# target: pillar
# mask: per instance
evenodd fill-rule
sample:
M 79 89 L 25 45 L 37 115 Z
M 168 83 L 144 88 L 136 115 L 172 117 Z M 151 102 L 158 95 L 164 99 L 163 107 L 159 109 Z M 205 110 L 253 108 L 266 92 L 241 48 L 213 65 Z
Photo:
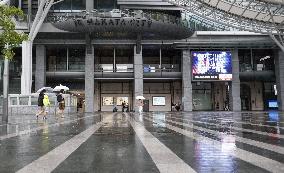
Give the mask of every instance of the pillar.
M 192 85 L 191 81 L 192 79 L 191 72 L 192 74 L 191 63 L 190 50 L 183 50 L 182 53 L 182 103 L 183 111 L 192 111 Z
M 233 111 L 241 111 L 241 106 L 240 91 L 240 87 L 239 70 L 239 62 L 238 53 L 238 49 L 233 49 L 232 52 L 232 80 L 230 90 L 230 110 Z
M 141 46 L 140 51 L 136 51 L 137 47 L 135 45 L 134 48 L 134 96 L 133 101 L 134 107 L 135 112 L 138 112 L 138 109 L 136 105 L 137 102 L 135 98 L 137 97 L 135 96 L 143 96 L 143 68 L 142 51 L 142 46 L 140 45 Z
M 21 83 L 21 94 L 26 95 L 27 95 L 31 94 L 32 80 L 32 42 L 30 41 L 23 41 L 22 46 L 22 66 Z
M 278 106 L 279 110 L 283 111 L 284 109 L 284 52 L 280 50 L 279 49 L 276 53 L 275 62 L 275 73 L 276 77 L 277 93 Z
M 94 8 L 94 0 L 86 0 L 86 10 L 88 11 L 92 11 Z
M 89 113 L 93 113 L 94 111 L 94 72 L 94 48 L 92 44 L 91 45 L 91 40 L 88 34 L 86 37 L 86 47 L 85 66 L 85 112 Z
M 95 87 L 94 85 L 95 89 L 94 98 L 95 99 L 94 104 L 95 102 L 94 107 L 94 111 L 99 111 L 100 109 L 99 104 L 100 100 L 99 91 L 100 93 L 99 88 L 99 82 L 97 81 L 95 81 Z
M 45 46 L 43 45 L 37 45 L 36 48 L 36 63 L 35 80 L 35 91 L 36 91 L 41 88 L 45 86 L 46 84 L 46 53 Z

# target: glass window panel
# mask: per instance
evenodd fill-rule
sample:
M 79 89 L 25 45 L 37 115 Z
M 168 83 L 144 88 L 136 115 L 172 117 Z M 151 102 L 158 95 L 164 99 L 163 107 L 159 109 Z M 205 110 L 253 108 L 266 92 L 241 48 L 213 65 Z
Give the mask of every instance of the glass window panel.
M 68 63 L 70 72 L 71 71 L 84 71 L 85 69 L 85 48 L 69 48 L 69 61 Z
M 72 0 L 72 10 L 82 10 L 86 9 L 86 0 Z
M 117 0 L 94 0 L 94 8 L 97 9 L 113 9 L 117 8 Z
M 61 2 L 54 5 L 54 10 L 71 10 L 71 0 L 65 0 Z
M 17 105 L 17 97 L 10 97 L 10 105 Z
M 29 99 L 29 97 L 19 97 L 19 105 L 28 105 Z
M 47 71 L 66 71 L 67 69 L 67 48 L 48 48 L 47 51 Z
M 113 105 L 113 97 L 103 97 L 103 105 L 106 106 Z

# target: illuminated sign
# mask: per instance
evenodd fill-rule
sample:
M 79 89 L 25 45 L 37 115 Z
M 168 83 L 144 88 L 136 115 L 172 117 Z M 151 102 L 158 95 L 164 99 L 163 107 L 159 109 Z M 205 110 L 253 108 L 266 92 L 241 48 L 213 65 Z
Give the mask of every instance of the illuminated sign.
M 166 102 L 165 97 L 157 96 L 151 97 L 153 98 L 152 102 L 153 100 L 152 104 L 153 102 L 153 106 L 165 106 L 166 104 Z
M 202 51 L 198 52 L 192 52 L 192 80 L 204 80 L 211 81 L 209 80 L 216 81 L 228 81 L 232 80 L 232 66 L 231 59 L 232 57 L 231 52 L 217 51 Z

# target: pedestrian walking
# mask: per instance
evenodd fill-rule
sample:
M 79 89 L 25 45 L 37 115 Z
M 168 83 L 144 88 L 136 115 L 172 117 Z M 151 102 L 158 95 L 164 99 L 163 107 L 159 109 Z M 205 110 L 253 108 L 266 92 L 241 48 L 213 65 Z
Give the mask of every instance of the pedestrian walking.
M 138 108 L 139 114 L 141 114 L 143 110 L 143 104 L 144 106 L 143 101 L 142 99 L 139 99 L 137 104 Z
M 44 94 L 43 105 L 44 105 L 44 109 L 43 116 L 44 114 L 43 119 L 47 119 L 46 114 L 47 116 L 47 112 L 46 108 L 51 105 L 50 104 L 50 103 L 48 95 Z
M 122 111 L 123 113 L 126 107 L 126 103 L 127 102 L 123 101 L 122 106 Z
M 59 94 L 57 96 L 57 100 L 59 108 L 59 112 L 58 110 L 59 116 L 60 114 L 62 118 L 64 118 L 64 114 L 65 104 L 65 100 L 63 96 L 64 89 L 61 89 Z
M 46 91 L 44 88 L 39 94 L 38 101 L 38 105 L 39 109 L 37 113 L 36 114 L 37 119 L 39 115 L 43 115 L 45 111 L 44 102 L 43 104 L 44 96 Z

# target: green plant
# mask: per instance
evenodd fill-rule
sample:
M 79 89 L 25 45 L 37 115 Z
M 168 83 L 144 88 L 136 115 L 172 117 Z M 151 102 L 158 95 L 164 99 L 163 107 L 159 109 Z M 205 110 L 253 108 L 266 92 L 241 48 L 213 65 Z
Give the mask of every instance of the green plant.
M 0 6 L 0 47 L 3 47 L 2 51 L 1 51 L 5 58 L 9 59 L 10 60 L 14 57 L 15 53 L 14 54 L 13 48 L 18 47 L 22 42 L 23 41 L 28 39 L 28 35 L 22 32 L 22 33 L 16 30 L 15 21 L 14 17 L 16 16 L 19 17 L 23 17 L 24 15 L 23 11 L 20 9 L 13 6 L 1 5 Z

